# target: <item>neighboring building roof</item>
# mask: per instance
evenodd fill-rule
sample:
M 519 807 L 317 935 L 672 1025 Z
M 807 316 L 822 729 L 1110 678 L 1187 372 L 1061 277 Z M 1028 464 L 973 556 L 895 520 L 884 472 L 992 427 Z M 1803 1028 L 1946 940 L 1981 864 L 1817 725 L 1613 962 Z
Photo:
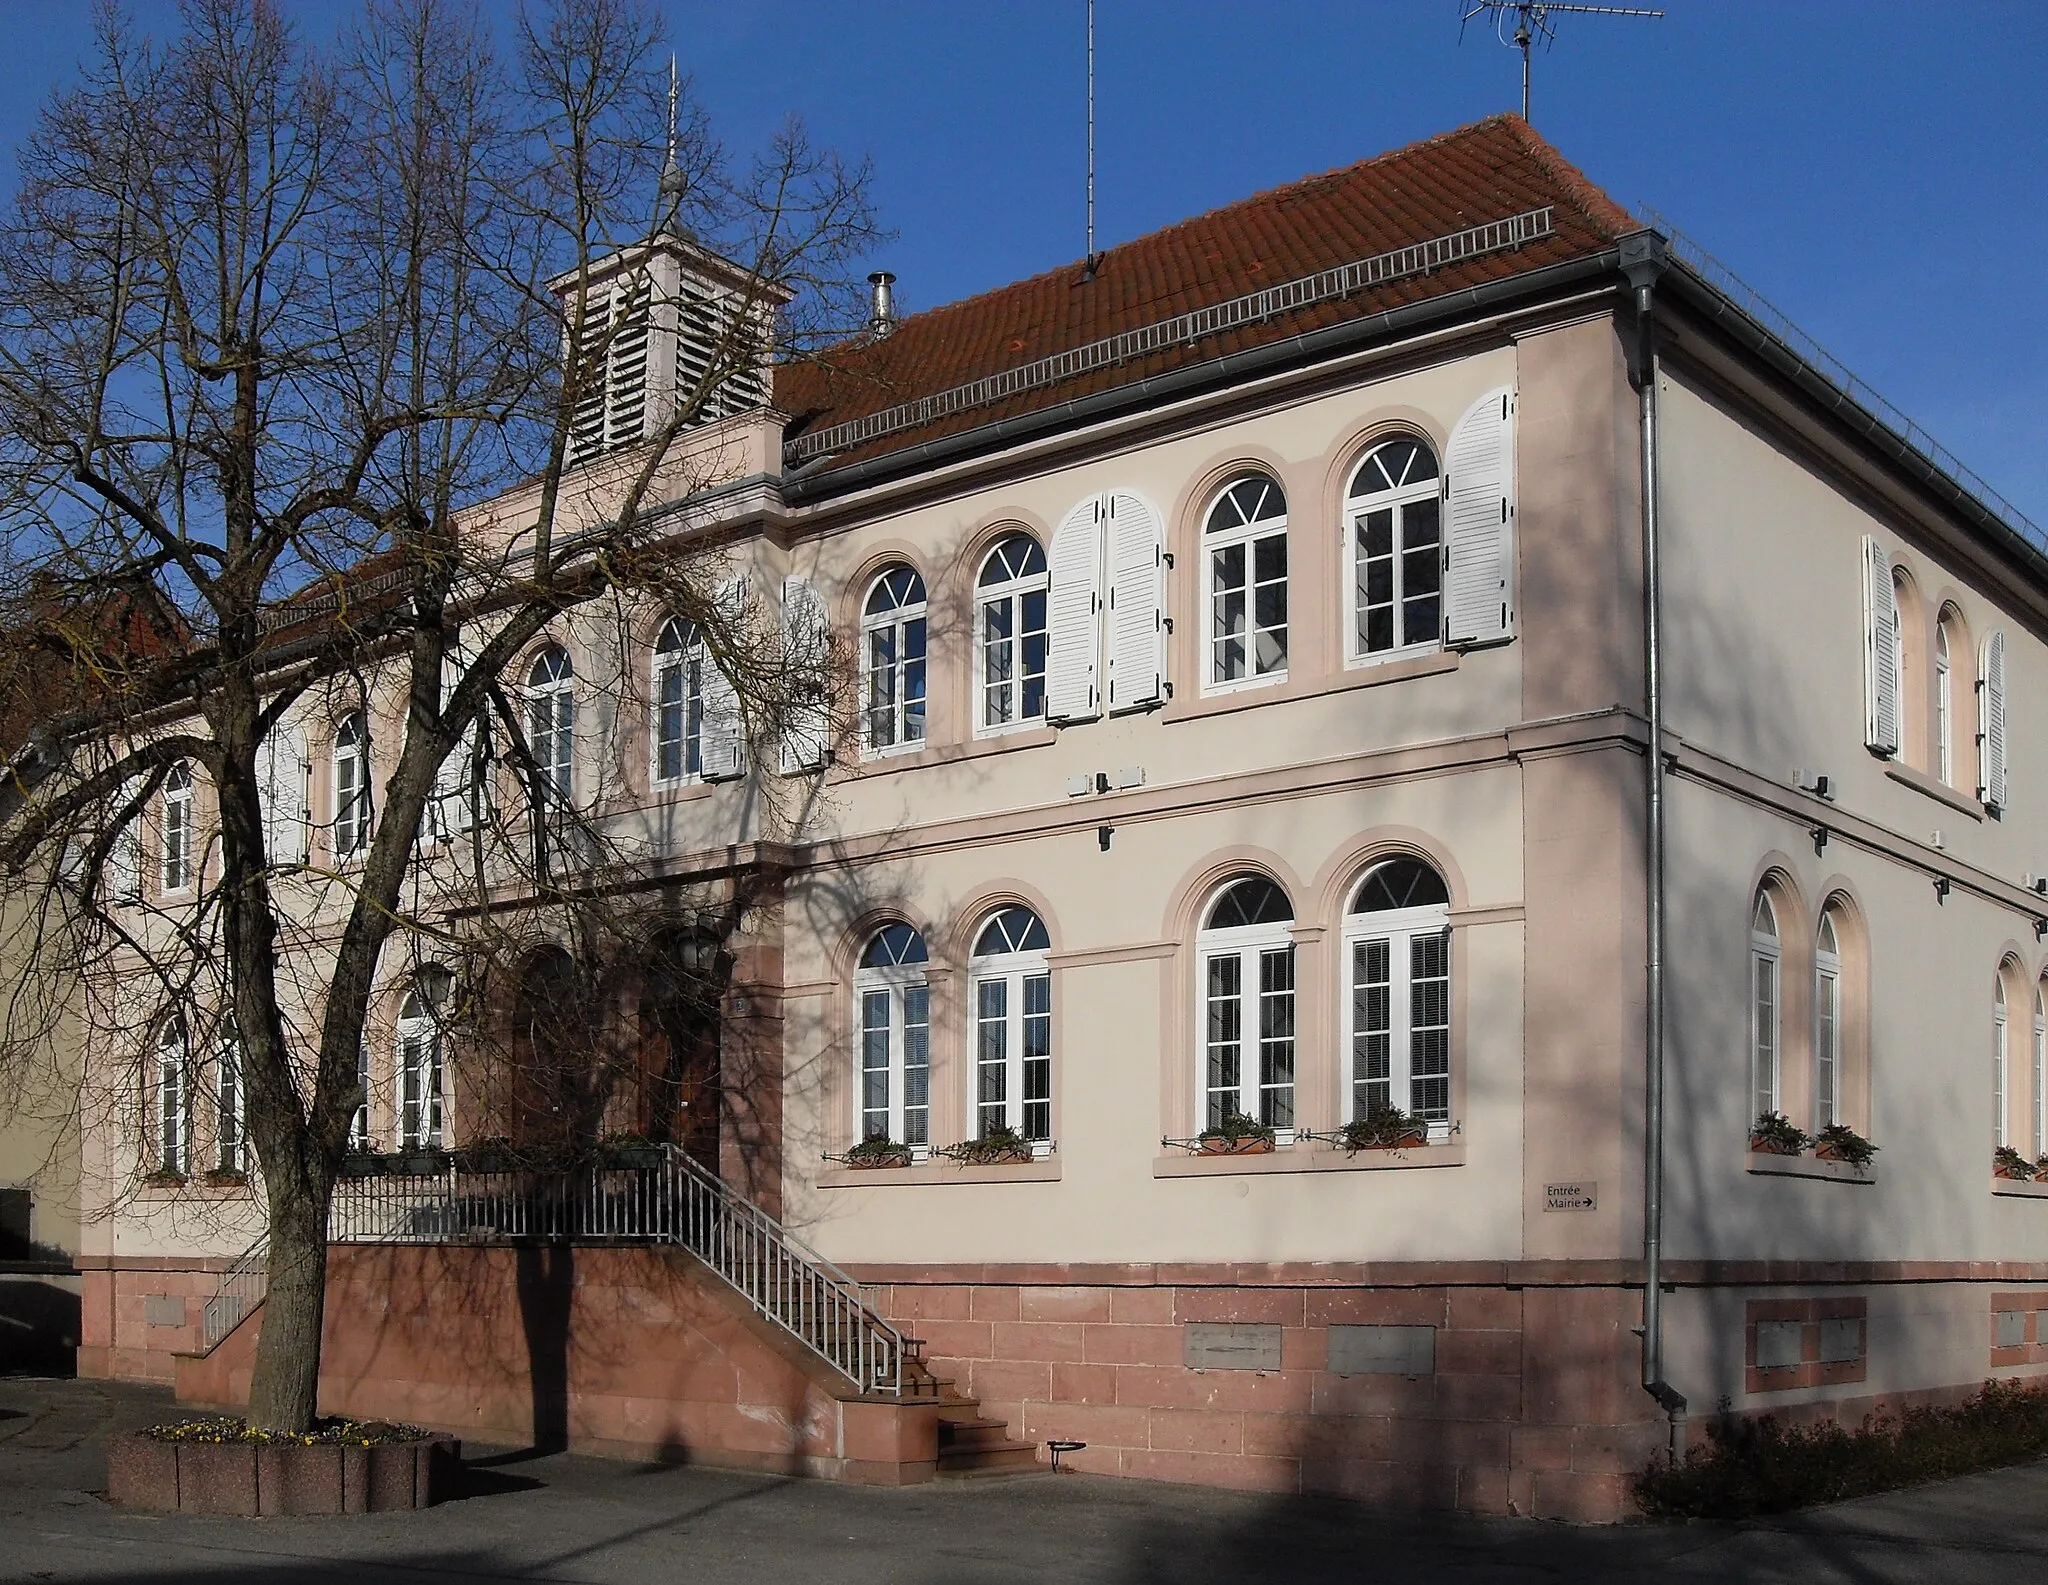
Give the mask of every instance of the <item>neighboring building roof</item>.
M 885 339 L 850 342 L 776 372 L 775 405 L 793 416 L 792 439 L 1040 359 L 1379 254 L 1548 206 L 1554 228 L 1547 237 L 1314 305 L 935 419 L 835 455 L 833 464 L 865 458 L 1412 302 L 1600 252 L 1641 227 L 1514 114 L 1505 114 L 1345 168 L 1260 194 L 1108 250 L 1090 277 L 1083 261 L 906 319 Z

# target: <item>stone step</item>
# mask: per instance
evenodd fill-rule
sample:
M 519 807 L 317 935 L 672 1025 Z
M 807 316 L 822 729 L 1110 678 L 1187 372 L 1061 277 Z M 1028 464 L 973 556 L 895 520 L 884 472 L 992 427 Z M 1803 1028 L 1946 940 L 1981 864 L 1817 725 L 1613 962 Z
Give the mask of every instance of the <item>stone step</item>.
M 949 1449 L 963 1450 L 1012 1445 L 1006 1421 L 964 1416 L 949 1417 L 942 1415 L 939 1427 L 939 1446 L 942 1456 Z
M 1047 1469 L 1038 1462 L 1036 1444 L 1005 1440 L 994 1444 L 939 1449 L 937 1474 L 942 1478 L 966 1478 L 1027 1473 Z

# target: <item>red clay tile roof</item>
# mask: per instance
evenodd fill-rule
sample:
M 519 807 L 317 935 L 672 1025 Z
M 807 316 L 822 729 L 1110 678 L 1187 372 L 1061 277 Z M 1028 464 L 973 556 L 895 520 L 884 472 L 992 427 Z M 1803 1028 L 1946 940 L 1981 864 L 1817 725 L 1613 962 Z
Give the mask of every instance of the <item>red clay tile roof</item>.
M 1599 251 L 1638 225 L 1519 118 L 1508 113 L 1351 166 L 1266 192 L 1124 244 L 1103 254 L 1091 280 L 1080 262 L 908 318 L 885 341 L 844 343 L 811 362 L 778 369 L 774 403 L 796 419 L 791 435 L 853 419 L 1053 354 L 1367 257 L 1547 205 L 1553 206 L 1555 233 L 1549 238 L 1296 312 L 950 416 L 873 442 L 834 461 L 877 454 L 1388 308 Z

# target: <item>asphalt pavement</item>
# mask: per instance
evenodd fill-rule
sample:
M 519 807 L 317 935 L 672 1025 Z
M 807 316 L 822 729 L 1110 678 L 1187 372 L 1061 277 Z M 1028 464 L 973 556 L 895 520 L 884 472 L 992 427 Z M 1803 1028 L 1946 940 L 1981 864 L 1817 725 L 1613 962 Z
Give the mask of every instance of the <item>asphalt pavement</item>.
M 1069 1474 L 951 1482 L 894 1490 L 476 1447 L 462 1497 L 428 1511 L 335 1518 L 242 1520 L 124 1513 L 103 1501 L 105 1433 L 173 1413 L 167 1391 L 122 1384 L 0 1377 L 0 1581 L 272 1582 L 556 1581 L 624 1585 L 996 1585 L 1039 1580 L 1108 1585 L 1405 1585 L 1405 1581 L 1481 1585 L 1544 1581 L 1741 1581 L 1863 1585 L 1940 1580 L 1942 1585 L 1999 1585 L 2048 1576 L 2048 1462 L 1761 1522 L 1580 1528 L 1544 1522 L 1387 1513 L 1340 1502 L 1283 1499 Z

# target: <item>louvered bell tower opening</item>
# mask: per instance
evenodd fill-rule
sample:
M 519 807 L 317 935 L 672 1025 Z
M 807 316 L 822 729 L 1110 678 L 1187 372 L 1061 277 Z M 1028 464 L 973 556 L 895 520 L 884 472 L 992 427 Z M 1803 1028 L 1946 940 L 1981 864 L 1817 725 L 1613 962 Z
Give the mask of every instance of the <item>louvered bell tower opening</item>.
M 564 356 L 579 355 L 583 365 L 571 423 L 569 462 L 574 465 L 657 438 L 681 411 L 685 430 L 767 406 L 775 314 L 788 294 L 753 279 L 723 259 L 668 236 L 603 260 L 587 278 L 583 337 L 564 336 Z M 571 316 L 575 311 L 576 277 L 572 273 L 551 283 Z

